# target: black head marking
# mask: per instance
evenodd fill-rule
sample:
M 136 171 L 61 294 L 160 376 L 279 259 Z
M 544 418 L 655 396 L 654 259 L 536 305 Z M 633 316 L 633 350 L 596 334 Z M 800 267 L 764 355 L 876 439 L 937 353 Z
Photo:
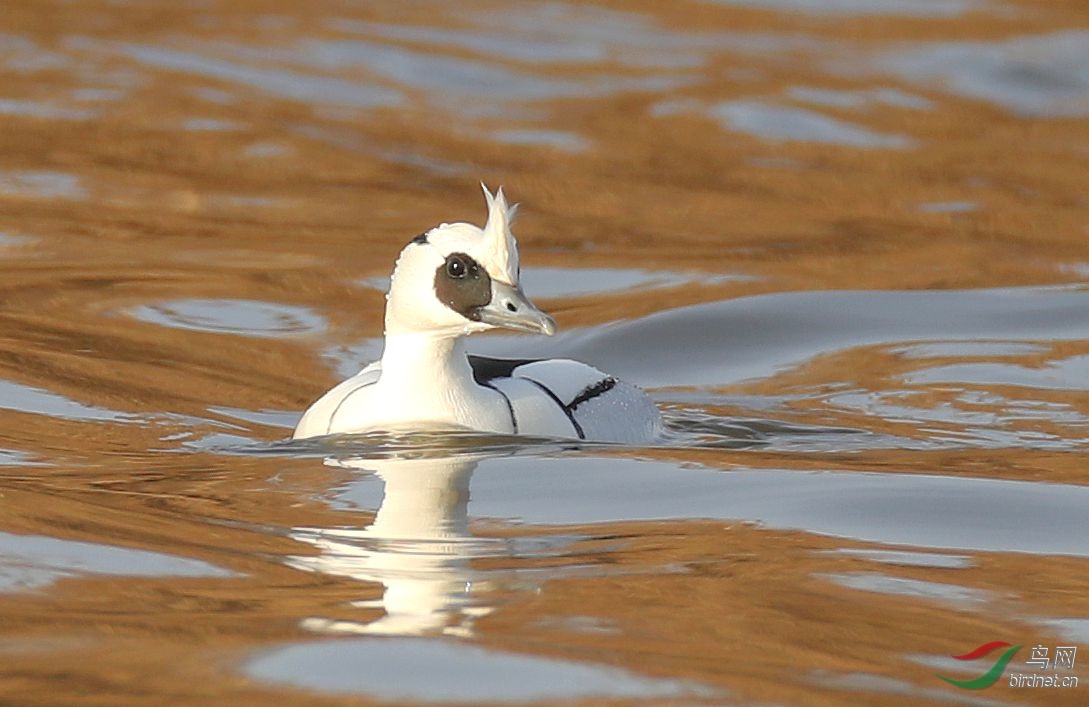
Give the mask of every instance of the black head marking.
M 428 232 L 422 232 L 413 238 L 410 242 L 417 244 L 428 244 Z
M 467 254 L 461 253 L 453 253 L 446 258 L 444 263 L 436 269 L 434 287 L 437 298 L 451 309 L 470 320 L 479 321 L 479 308 L 486 306 L 491 300 L 491 280 L 486 270 Z

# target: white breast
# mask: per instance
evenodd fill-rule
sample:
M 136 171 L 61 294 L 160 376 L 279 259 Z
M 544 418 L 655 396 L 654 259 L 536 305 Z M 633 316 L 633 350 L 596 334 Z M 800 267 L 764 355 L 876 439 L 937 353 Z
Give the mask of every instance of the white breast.
M 308 408 L 297 425 L 293 435 L 296 439 L 320 436 L 341 431 L 339 422 L 346 421 L 355 406 L 367 406 L 371 397 L 370 389 L 380 378 L 380 362 L 373 362 L 353 377 L 345 380 L 330 390 Z
M 508 434 L 514 433 L 507 405 L 501 395 L 493 389 L 476 385 L 471 379 L 454 384 L 449 381 L 430 381 L 423 375 L 411 382 L 383 380 L 381 362 L 374 362 L 355 375 L 331 389 L 307 410 L 293 432 L 296 439 L 330 434 L 385 430 L 455 427 Z

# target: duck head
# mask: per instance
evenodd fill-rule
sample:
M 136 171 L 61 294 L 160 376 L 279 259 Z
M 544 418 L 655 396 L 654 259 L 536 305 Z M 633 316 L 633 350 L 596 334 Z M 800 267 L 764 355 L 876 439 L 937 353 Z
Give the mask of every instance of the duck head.
M 401 252 L 392 275 L 385 316 L 386 333 L 431 333 L 437 336 L 458 336 L 499 327 L 549 335 L 555 332 L 555 321 L 535 306 L 524 294 L 519 283 L 520 273 L 517 244 L 509 227 L 518 205 L 508 206 L 501 187 L 494 196 L 482 185 L 488 208 L 488 219 L 483 229 L 467 223 L 442 224 L 414 238 Z

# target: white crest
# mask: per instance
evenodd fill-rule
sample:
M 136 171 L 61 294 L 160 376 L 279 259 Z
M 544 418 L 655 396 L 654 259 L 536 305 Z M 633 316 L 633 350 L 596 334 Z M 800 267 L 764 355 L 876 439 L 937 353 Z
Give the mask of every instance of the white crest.
M 506 276 L 508 284 L 516 284 L 518 280 L 519 259 L 516 241 L 510 229 L 510 225 L 517 211 L 517 204 L 508 206 L 501 186 L 493 197 L 485 184 L 481 183 L 488 207 L 488 218 L 483 230 L 483 234 L 494 263 Z

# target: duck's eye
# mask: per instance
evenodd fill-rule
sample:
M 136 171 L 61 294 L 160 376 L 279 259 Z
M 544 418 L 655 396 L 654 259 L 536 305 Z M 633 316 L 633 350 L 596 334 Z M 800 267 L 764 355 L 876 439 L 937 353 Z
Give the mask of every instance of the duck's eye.
M 461 256 L 456 254 L 448 257 L 446 261 L 446 270 L 448 275 L 452 278 L 459 279 L 465 277 L 469 271 L 469 266 Z
M 491 299 L 491 280 L 486 270 L 471 256 L 463 252 L 456 252 L 448 254 L 443 262 L 436 267 L 434 279 L 434 291 L 439 301 L 471 321 L 479 321 L 477 309 L 488 304 Z

